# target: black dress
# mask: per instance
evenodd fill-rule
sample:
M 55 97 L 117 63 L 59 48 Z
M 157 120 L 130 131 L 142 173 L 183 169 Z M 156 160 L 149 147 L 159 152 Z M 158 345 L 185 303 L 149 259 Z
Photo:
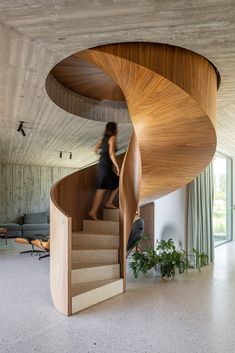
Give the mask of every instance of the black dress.
M 113 164 L 111 159 L 109 155 L 109 146 L 108 142 L 110 137 L 106 135 L 103 139 L 101 149 L 101 154 L 98 166 L 98 168 L 97 189 L 114 190 L 118 188 L 119 182 L 119 178 L 113 171 Z

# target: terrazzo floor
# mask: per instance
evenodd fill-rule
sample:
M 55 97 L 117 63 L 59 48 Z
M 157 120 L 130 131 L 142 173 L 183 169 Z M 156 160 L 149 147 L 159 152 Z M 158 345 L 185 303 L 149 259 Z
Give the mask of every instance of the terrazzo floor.
M 216 248 L 216 260 L 214 264 L 203 269 L 201 273 L 194 271 L 183 275 L 177 276 L 175 280 L 164 283 L 152 274 L 148 279 L 135 280 L 129 275 L 127 292 L 112 299 L 90 308 L 69 318 L 58 313 L 53 307 L 50 296 L 49 283 L 49 259 L 38 261 L 37 256 L 19 255 L 20 245 L 15 244 L 13 250 L 5 251 L 0 251 L 0 353 L 33 353 L 37 352 L 56 353 L 130 353 L 235 353 L 235 241 Z

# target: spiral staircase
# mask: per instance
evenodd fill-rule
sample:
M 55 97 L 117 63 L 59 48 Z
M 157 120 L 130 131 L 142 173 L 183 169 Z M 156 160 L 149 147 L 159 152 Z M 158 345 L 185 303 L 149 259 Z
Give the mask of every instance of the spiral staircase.
M 95 164 L 66 177 L 53 186 L 51 193 L 51 265 L 51 292 L 55 308 L 66 315 L 70 315 L 123 292 L 126 290 L 126 246 L 131 227 L 138 207 L 172 192 L 190 182 L 206 167 L 213 157 L 216 147 L 215 116 L 218 79 L 216 70 L 210 62 L 201 56 L 185 49 L 163 44 L 149 43 L 121 43 L 101 46 L 74 54 L 73 57 L 101 70 L 117 84 L 126 101 L 133 126 L 133 134 L 126 154 L 118 157 L 121 166 L 119 201 L 119 210 L 104 210 L 103 220 L 97 221 L 88 220 L 88 214 L 95 191 Z

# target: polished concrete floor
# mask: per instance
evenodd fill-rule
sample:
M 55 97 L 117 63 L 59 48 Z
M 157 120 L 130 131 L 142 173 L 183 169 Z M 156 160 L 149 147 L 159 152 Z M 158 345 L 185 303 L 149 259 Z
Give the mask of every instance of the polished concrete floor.
M 216 259 L 215 264 L 203 269 L 201 273 L 194 271 L 183 275 L 177 276 L 175 280 L 164 283 L 152 275 L 148 279 L 134 280 L 129 274 L 128 285 L 128 291 L 124 294 L 88 309 L 78 314 L 68 318 L 60 314 L 54 309 L 50 298 L 49 281 L 49 262 L 47 258 L 40 262 L 36 256 L 24 255 L 19 256 L 19 247 L 8 251 L 0 251 L 0 353 L 31 353 L 35 352 L 60 353 L 91 353 L 95 352 L 110 353 L 205 353 L 235 353 L 235 241 L 216 248 Z

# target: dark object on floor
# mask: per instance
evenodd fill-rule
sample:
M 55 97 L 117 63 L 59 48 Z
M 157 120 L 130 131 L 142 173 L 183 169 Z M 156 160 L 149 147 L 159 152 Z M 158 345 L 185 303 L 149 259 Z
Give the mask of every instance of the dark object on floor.
M 132 227 L 128 242 L 127 247 L 127 258 L 131 251 L 131 250 L 136 247 L 143 236 L 144 234 L 144 221 L 142 218 L 138 218 L 132 225 Z

